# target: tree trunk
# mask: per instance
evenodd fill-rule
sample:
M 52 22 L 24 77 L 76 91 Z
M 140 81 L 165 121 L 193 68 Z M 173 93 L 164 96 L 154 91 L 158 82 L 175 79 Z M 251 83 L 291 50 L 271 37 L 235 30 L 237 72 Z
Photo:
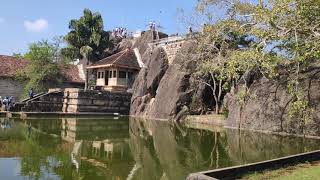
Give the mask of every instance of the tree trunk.
M 85 80 L 85 90 L 89 89 L 88 88 L 88 70 L 86 68 L 86 72 L 85 77 L 86 75 Z
M 218 103 L 222 102 L 221 101 L 222 91 L 222 80 L 219 80 L 218 94 L 217 100 L 218 98 Z M 218 112 L 220 110 L 219 108 Z
M 88 58 L 86 58 L 86 67 L 84 68 L 86 68 L 85 72 L 86 70 L 85 77 L 85 90 L 89 89 L 88 88 L 88 80 L 89 82 L 88 73 L 89 75 L 88 71 L 87 66 L 88 68 L 89 62 Z
M 213 81 L 214 86 L 212 90 L 213 91 L 213 95 L 215 100 L 215 113 L 218 114 L 219 114 L 219 100 L 216 94 L 217 83 L 215 78 L 214 77 L 212 73 L 210 73 L 211 77 Z

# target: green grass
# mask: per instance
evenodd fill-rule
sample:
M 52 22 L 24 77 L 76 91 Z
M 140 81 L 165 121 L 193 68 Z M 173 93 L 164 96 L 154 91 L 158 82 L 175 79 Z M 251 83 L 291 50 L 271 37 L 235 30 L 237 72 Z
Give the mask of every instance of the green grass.
M 316 162 L 314 163 L 307 163 L 301 164 L 294 166 L 292 166 L 285 168 L 277 170 L 261 172 L 259 174 L 259 172 L 247 175 L 248 176 L 243 177 L 243 179 L 252 180 L 280 180 L 316 180 L 320 179 L 320 162 Z

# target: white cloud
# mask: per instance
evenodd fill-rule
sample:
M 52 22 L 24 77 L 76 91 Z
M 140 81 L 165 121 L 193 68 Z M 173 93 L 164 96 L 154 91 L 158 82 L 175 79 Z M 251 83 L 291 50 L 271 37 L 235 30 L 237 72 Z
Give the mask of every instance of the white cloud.
M 0 23 L 4 23 L 5 21 L 5 19 L 1 17 L 0 18 Z
M 25 27 L 27 31 L 34 32 L 41 32 L 47 29 L 48 27 L 48 21 L 44 19 L 37 19 L 39 20 L 31 21 L 24 21 L 24 27 Z

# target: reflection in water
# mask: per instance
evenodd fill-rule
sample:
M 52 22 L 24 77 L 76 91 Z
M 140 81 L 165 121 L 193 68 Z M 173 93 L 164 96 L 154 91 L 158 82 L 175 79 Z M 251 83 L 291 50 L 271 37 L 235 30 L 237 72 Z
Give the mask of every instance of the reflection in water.
M 1 129 L 7 129 L 11 128 L 11 121 L 7 118 L 0 118 L 0 125 Z
M 10 124 L 10 129 L 0 129 L 0 178 L 5 177 L 12 179 L 20 179 L 24 177 L 34 179 L 108 179 L 147 180 L 151 179 L 160 180 L 169 180 L 184 179 L 189 173 L 199 171 L 224 167 L 260 161 L 318 149 L 318 140 L 278 136 L 222 129 L 202 130 L 175 125 L 160 121 L 143 120 L 122 118 L 116 119 L 83 119 L 69 118 L 67 119 L 32 119 L 15 121 L 7 119 L 5 124 Z M 17 169 L 17 172 L 5 171 L 3 167 Z M 18 163 L 12 167 L 7 167 L 7 161 Z M 13 157 L 19 157 L 18 161 Z

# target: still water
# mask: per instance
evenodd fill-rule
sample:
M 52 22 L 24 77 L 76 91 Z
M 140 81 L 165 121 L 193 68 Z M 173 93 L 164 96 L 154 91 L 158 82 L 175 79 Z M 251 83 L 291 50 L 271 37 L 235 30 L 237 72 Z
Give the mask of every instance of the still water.
M 160 121 L 156 121 L 121 118 L 90 119 L 78 118 L 69 118 L 65 119 L 37 119 L 17 120 L 1 119 L 0 138 L 0 179 L 10 180 L 27 179 L 57 179 L 120 180 L 174 180 L 185 179 L 188 173 L 266 160 L 319 149 L 319 140 L 268 135 L 244 131 L 242 132 L 226 129 L 202 130 L 184 126 L 175 125 Z

